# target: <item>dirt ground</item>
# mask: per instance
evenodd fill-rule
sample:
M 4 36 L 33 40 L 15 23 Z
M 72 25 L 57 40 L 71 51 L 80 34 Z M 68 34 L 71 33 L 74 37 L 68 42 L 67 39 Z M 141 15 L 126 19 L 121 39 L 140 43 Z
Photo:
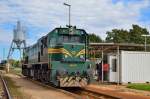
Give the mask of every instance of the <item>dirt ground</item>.
M 61 92 L 58 92 L 58 90 L 56 90 L 49 88 L 44 87 L 37 84 L 33 82 L 19 76 L 12 74 L 7 74 L 7 76 L 8 76 L 15 82 L 17 86 L 20 86 L 20 89 L 19 89 L 23 94 L 24 92 L 23 96 L 24 94 L 24 99 L 76 99 L 72 96 L 70 96 Z M 94 84 L 87 86 L 88 89 L 97 90 L 97 91 L 105 93 L 114 95 L 115 94 L 116 96 L 120 96 L 122 97 L 123 95 L 123 99 L 150 99 L 150 92 L 148 91 L 144 91 L 132 89 L 126 88 L 126 86 L 118 85 L 102 85 L 104 84 L 96 85 L 92 85 Z
M 112 90 L 116 91 L 120 92 L 118 91 L 130 94 L 141 95 L 146 96 L 150 96 L 150 92 L 149 91 L 145 91 L 133 89 L 128 88 L 127 89 L 125 85 L 102 85 L 98 86 L 90 85 L 91 87 L 95 87 L 99 88 L 97 87 L 102 88 L 106 90 Z
M 3 86 L 1 80 L 0 81 L 0 99 L 2 98 L 3 90 Z
M 102 85 L 104 84 L 100 85 L 96 85 L 92 84 L 88 86 L 87 87 L 87 88 L 92 89 L 93 91 L 93 89 L 97 90 L 101 92 L 102 91 L 103 92 L 107 91 L 109 95 L 109 91 L 111 95 L 112 92 L 112 96 L 114 93 L 117 97 L 117 95 L 122 97 L 123 95 L 124 99 L 129 99 L 134 96 L 134 98 L 137 97 L 136 99 L 150 99 L 150 92 L 149 91 L 145 91 L 132 89 L 126 88 L 126 86 L 122 85 Z M 124 98 L 127 97 L 129 98 Z
M 11 77 L 13 81 L 16 82 L 17 87 L 18 86 L 20 86 L 20 90 L 23 94 L 24 92 L 25 99 L 74 99 L 74 97 L 72 96 L 68 96 L 68 95 L 61 92 L 59 92 L 53 89 L 47 88 L 44 87 L 34 83 L 23 78 L 22 78 L 19 76 L 11 74 L 7 74 L 8 77 L 9 75 L 10 79 Z

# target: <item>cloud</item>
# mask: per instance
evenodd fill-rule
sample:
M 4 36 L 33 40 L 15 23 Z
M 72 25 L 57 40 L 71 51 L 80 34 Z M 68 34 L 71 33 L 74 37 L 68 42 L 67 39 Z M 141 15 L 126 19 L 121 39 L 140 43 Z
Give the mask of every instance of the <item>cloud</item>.
M 7 44 L 7 45 L 12 41 L 9 41 L 13 38 L 13 34 L 10 33 L 12 32 L 5 30 L 4 30 L 0 28 L 0 44 Z
M 146 27 L 149 22 L 145 25 L 141 22 L 139 21 L 140 15 L 141 10 L 150 6 L 150 1 L 148 0 L 139 0 L 135 2 L 120 0 L 119 0 L 114 3 L 110 0 L 78 0 L 80 1 L 72 0 L 42 0 L 44 1 L 38 0 L 7 0 L 1 0 L 0 3 L 0 25 L 12 23 L 14 23 L 18 20 L 24 21 L 23 22 L 25 26 L 26 24 L 29 34 L 30 32 L 30 40 L 28 41 L 33 41 L 37 40 L 40 36 L 47 33 L 53 29 L 53 28 L 61 26 L 65 26 L 68 22 L 68 9 L 63 4 L 64 2 L 68 2 L 72 5 L 71 14 L 71 23 L 76 26 L 80 28 L 84 28 L 88 31 L 86 32 L 95 33 L 103 37 L 107 36 L 105 35 L 106 31 L 110 30 L 113 28 L 125 28 L 127 29 L 131 27 L 131 24 L 139 24 Z M 3 34 L 1 35 L 5 38 L 7 37 Z M 0 40 L 5 41 L 1 37 Z M 2 30 L 7 32 L 9 32 L 4 29 Z M 31 31 L 34 30 L 36 31 Z

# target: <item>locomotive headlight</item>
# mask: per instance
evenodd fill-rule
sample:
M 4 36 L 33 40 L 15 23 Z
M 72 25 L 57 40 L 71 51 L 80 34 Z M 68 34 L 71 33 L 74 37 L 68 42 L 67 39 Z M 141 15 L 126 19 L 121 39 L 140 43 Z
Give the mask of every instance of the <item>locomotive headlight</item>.
M 56 72 L 56 74 L 60 76 L 64 76 L 64 75 L 68 74 L 67 70 L 63 69 L 58 69 Z
M 65 58 L 69 57 L 67 56 L 69 55 L 65 55 Z
M 85 57 L 82 55 L 80 55 L 80 58 L 83 59 Z

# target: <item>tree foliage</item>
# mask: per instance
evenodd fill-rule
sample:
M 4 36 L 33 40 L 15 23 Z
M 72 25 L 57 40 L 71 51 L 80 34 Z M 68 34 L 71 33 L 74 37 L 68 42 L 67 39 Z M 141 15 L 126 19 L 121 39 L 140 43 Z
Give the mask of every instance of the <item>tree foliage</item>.
M 91 34 L 89 34 L 89 42 L 92 43 L 98 43 L 102 42 L 102 40 L 100 36 L 96 35 L 93 33 Z
M 20 61 L 15 61 L 13 65 L 15 67 L 20 67 Z
M 9 59 L 9 64 L 14 67 L 20 67 L 20 61 L 19 60 Z
M 132 26 L 133 28 L 129 30 L 130 36 L 130 43 L 135 43 L 140 44 L 144 43 L 144 40 L 146 38 L 141 36 L 143 35 L 149 35 L 149 33 L 147 29 L 145 28 L 143 28 L 137 25 L 134 25 Z M 147 40 L 148 43 L 150 41 L 148 37 Z
M 121 43 L 129 42 L 128 41 L 129 39 L 128 38 L 129 34 L 128 31 L 121 29 L 122 30 L 117 29 L 113 29 L 110 33 L 109 31 L 105 34 L 107 34 L 106 41 L 107 42 Z
M 107 42 L 122 43 L 130 43 L 143 44 L 144 42 L 144 37 L 140 36 L 143 35 L 148 35 L 149 33 L 147 29 L 145 28 L 143 28 L 137 25 L 132 25 L 132 29 L 129 29 L 129 31 L 121 29 L 114 29 L 111 31 L 109 31 L 105 34 L 107 34 L 106 41 Z M 147 38 L 147 43 L 150 43 L 150 38 Z

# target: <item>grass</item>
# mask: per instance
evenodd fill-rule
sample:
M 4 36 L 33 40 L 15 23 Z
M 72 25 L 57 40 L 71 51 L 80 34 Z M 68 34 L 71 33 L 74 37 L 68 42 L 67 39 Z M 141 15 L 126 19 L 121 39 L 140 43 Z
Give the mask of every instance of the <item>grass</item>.
M 17 67 L 14 67 L 10 69 L 10 73 L 18 75 L 19 75 L 23 74 L 21 72 L 21 68 Z
M 6 82 L 11 95 L 12 95 L 13 98 L 18 99 L 23 99 L 23 95 L 22 94 L 19 90 L 20 87 L 15 85 L 15 82 L 11 80 L 12 79 L 6 76 L 4 78 Z
M 150 91 L 150 84 L 130 84 L 126 86 L 128 87 L 127 88 L 135 89 L 139 90 Z

